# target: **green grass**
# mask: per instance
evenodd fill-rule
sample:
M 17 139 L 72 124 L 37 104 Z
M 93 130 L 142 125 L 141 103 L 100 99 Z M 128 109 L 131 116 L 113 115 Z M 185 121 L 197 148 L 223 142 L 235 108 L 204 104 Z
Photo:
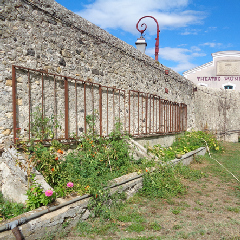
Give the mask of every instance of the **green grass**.
M 104 222 L 97 220 L 90 222 L 79 222 L 76 229 L 77 229 L 78 235 L 83 237 L 101 235 L 106 235 L 109 233 L 110 233 L 114 232 L 118 230 L 117 225 L 117 224 L 111 221 L 106 221 Z
M 163 228 L 162 227 L 159 223 L 155 222 L 151 222 L 149 225 L 149 229 L 151 229 L 155 231 L 159 231 Z
M 210 172 L 213 176 L 220 177 L 223 181 L 224 182 L 238 182 L 234 178 L 228 171 L 229 171 L 233 174 L 240 180 L 240 175 L 239 171 L 240 167 L 240 158 L 239 160 L 240 152 L 240 148 L 239 143 L 225 143 L 224 146 L 225 150 L 222 154 L 222 152 L 215 152 L 211 154 L 212 158 L 211 159 L 207 153 L 204 157 L 209 163 L 209 166 L 207 166 L 207 169 L 202 169 L 204 172 L 204 170 Z M 217 161 L 221 163 L 224 167 L 223 167 L 217 163 Z
M 4 220 L 12 218 L 21 214 L 28 211 L 28 209 L 22 204 L 17 203 L 6 200 L 3 197 L 3 195 L 0 191 L 0 211 L 1 215 L 0 218 L 0 222 Z
M 124 238 L 121 240 L 162 240 L 163 238 L 155 236 L 145 237 L 146 236 L 142 237 L 130 238 Z
M 238 207 L 226 206 L 226 209 L 229 211 L 236 212 L 234 213 L 239 213 L 240 211 L 240 209 Z
M 142 224 L 137 223 L 133 223 L 125 229 L 130 232 L 137 232 L 138 233 L 145 230 L 145 226 Z

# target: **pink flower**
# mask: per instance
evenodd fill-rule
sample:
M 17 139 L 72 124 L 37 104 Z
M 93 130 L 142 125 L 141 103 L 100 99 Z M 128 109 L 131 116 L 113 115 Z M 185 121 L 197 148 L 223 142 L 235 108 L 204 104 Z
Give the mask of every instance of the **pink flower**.
M 52 196 L 53 192 L 52 190 L 46 190 L 45 193 L 46 196 L 48 197 Z
M 74 184 L 71 182 L 70 181 L 67 185 L 67 187 L 73 187 Z

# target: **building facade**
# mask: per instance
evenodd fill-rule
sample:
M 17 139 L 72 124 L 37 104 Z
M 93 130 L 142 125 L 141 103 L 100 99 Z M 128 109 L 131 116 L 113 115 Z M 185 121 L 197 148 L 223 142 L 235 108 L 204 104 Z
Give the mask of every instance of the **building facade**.
M 198 85 L 218 89 L 223 89 L 240 90 L 240 51 L 221 51 L 212 54 L 213 61 L 194 68 L 184 72 L 183 76 Z

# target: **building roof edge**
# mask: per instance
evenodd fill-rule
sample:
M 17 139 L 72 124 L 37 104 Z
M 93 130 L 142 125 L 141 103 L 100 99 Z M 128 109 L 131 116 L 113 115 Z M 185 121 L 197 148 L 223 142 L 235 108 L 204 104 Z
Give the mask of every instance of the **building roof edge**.
M 187 75 L 191 73 L 195 72 L 208 67 L 213 65 L 213 61 L 209 62 L 204 64 L 191 69 L 184 72 L 183 71 L 183 76 Z
M 213 58 L 218 57 L 231 56 L 235 56 L 240 57 L 240 51 L 234 50 L 235 51 L 231 50 L 232 51 L 228 50 L 230 51 L 221 51 L 214 53 L 211 54 Z

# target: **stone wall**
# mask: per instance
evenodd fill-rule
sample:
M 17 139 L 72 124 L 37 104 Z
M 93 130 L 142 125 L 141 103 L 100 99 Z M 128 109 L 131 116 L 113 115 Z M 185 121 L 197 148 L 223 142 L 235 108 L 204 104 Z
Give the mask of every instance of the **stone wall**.
M 219 137 L 221 133 L 221 139 L 226 140 L 229 138 L 228 134 L 222 134 L 227 133 L 231 134 L 239 131 L 239 121 L 240 117 L 239 104 L 238 104 L 240 97 L 240 92 L 232 90 L 222 90 L 224 89 L 217 90 L 211 89 L 204 87 L 198 87 L 196 92 L 194 92 L 194 100 L 195 104 L 194 108 L 195 116 L 195 126 L 196 130 L 207 129 L 215 133 L 216 133 Z M 237 135 L 236 138 L 234 141 L 237 141 Z
M 55 73 L 80 79 L 126 90 L 131 89 L 151 93 L 173 102 L 184 103 L 188 106 L 188 129 L 201 130 L 206 122 L 210 129 L 222 130 L 222 98 L 223 92 L 214 90 L 215 98 L 211 97 L 211 90 L 193 92 L 194 84 L 172 70 L 166 67 L 117 38 L 63 7 L 53 0 L 0 0 L 0 54 L 1 58 L 0 65 L 0 145 L 8 138 L 13 138 L 12 81 L 12 65 L 16 65 L 36 69 L 46 70 L 51 73 Z M 227 122 L 226 129 L 239 129 L 238 116 L 236 112 L 236 105 L 227 105 L 231 107 L 225 110 Z M 225 93 L 228 102 L 235 101 L 240 97 L 238 93 L 232 92 L 231 94 Z M 16 80 L 26 89 L 28 85 L 25 77 L 20 77 Z M 18 106 L 25 106 L 23 99 L 17 99 Z M 169 74 L 165 75 L 165 69 L 169 69 Z M 166 87 L 169 93 L 164 92 Z
M 1 13 L 0 17 L 1 31 L 1 35 L 0 52 L 2 60 L 0 63 L 0 88 L 2 93 L 0 96 L 2 104 L 0 108 L 1 117 L 0 122 L 1 133 L 0 138 L 4 139 L 6 135 L 12 137 L 12 64 L 26 67 L 34 69 L 42 69 L 51 72 L 72 77 L 76 77 L 85 81 L 89 81 L 99 83 L 106 86 L 110 86 L 123 89 L 132 89 L 158 95 L 162 98 L 176 102 L 188 104 L 188 117 L 188 123 L 190 128 L 194 125 L 194 121 L 192 95 L 193 84 L 185 79 L 180 75 L 169 69 L 169 75 L 165 75 L 165 71 L 166 67 L 122 41 L 96 26 L 51 0 L 38 1 L 16 0 L 9 0 L 7 1 L 1 1 Z M 25 91 L 28 85 L 26 78 L 21 77 L 17 78 L 18 84 L 25 85 Z M 18 99 L 19 106 L 24 105 L 24 101 Z M 168 88 L 168 93 L 165 93 L 165 88 Z

